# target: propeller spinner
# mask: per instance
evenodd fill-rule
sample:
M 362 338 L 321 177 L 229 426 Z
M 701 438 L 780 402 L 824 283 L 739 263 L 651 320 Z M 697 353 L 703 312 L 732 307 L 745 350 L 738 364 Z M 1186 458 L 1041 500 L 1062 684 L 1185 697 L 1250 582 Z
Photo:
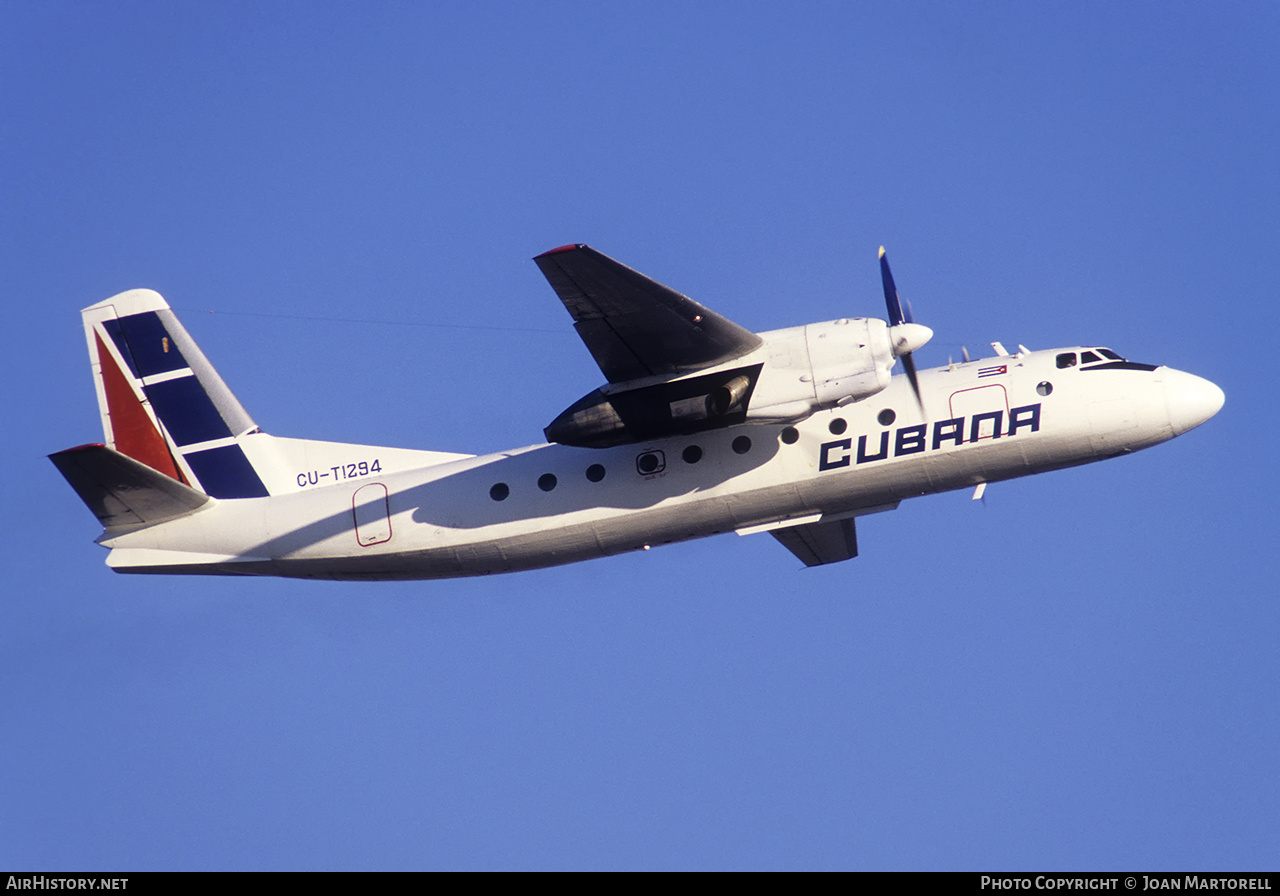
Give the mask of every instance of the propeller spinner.
M 933 334 L 932 329 L 914 322 L 909 306 L 904 310 L 887 259 L 883 245 L 879 250 L 879 261 L 888 315 L 890 341 L 894 355 L 902 360 L 903 367 L 922 412 L 924 411 L 918 379 L 912 353 L 930 340 Z

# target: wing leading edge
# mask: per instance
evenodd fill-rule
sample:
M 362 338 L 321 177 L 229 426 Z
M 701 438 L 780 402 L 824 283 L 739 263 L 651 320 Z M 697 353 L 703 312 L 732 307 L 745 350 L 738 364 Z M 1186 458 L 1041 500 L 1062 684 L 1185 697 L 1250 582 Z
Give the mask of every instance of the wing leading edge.
M 610 384 L 655 376 L 674 376 L 710 367 L 744 355 L 759 346 L 762 338 L 698 303 L 587 246 L 578 244 L 557 248 L 536 257 L 535 262 L 573 318 L 576 329 Z

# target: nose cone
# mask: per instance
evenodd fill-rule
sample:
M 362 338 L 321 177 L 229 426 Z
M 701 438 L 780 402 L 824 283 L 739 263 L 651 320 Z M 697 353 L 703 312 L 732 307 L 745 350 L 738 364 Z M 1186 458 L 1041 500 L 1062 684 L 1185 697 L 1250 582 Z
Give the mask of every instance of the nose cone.
M 1163 379 L 1170 422 L 1175 435 L 1179 435 L 1207 421 L 1221 409 L 1225 400 L 1224 392 L 1215 384 L 1205 379 L 1183 372 L 1165 368 Z
M 928 326 L 912 323 L 904 323 L 890 326 L 889 333 L 893 354 L 897 357 L 916 350 L 923 346 L 931 339 L 933 332 Z

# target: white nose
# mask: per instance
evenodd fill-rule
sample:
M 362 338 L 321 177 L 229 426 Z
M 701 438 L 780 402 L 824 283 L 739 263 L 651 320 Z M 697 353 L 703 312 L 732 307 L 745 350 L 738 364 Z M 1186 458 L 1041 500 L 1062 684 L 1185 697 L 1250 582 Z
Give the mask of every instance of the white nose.
M 893 354 L 897 357 L 901 357 L 904 353 L 915 351 L 924 345 L 931 339 L 933 332 L 928 326 L 912 323 L 903 323 L 889 327 L 889 333 Z
M 1183 372 L 1167 368 L 1163 372 L 1163 380 L 1170 423 L 1175 435 L 1179 435 L 1207 421 L 1221 409 L 1225 400 L 1224 392 L 1215 384 L 1205 379 Z

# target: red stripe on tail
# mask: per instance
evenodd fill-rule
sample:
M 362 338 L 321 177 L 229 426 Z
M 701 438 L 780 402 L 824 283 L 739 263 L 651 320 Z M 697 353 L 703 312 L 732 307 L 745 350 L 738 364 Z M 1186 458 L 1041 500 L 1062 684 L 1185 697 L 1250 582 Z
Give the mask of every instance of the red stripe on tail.
M 163 438 L 135 394 L 132 387 L 99 336 L 95 333 L 99 361 L 101 369 L 115 449 L 120 452 L 178 481 L 189 484 L 176 465 Z

